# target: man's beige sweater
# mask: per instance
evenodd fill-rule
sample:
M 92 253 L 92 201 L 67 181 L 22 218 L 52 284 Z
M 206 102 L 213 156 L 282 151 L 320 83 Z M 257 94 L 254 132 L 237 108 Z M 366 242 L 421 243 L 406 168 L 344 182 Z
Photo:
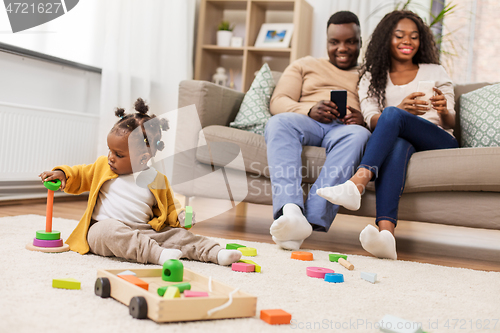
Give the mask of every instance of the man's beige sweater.
M 321 100 L 330 100 L 330 90 L 347 90 L 347 105 L 360 111 L 360 107 L 357 89 L 358 77 L 358 67 L 348 70 L 342 70 L 330 63 L 328 59 L 319 59 L 308 56 L 295 61 L 286 68 L 275 89 L 270 104 L 270 110 L 273 115 L 285 112 L 295 112 L 307 115 L 310 109 Z

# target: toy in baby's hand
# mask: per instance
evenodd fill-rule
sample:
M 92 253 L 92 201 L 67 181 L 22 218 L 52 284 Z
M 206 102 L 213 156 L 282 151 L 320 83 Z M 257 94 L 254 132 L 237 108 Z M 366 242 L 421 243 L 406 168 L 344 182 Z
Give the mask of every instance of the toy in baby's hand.
M 185 211 L 180 214 L 179 215 L 179 222 L 181 226 L 187 229 L 189 229 L 197 222 L 195 222 L 193 210 L 191 206 L 185 206 Z
M 36 233 L 36 237 L 33 242 L 26 245 L 27 250 L 46 252 L 64 252 L 69 250 L 69 245 L 63 243 L 62 239 L 59 231 L 52 230 L 52 225 L 53 205 L 54 191 L 58 190 L 61 185 L 61 181 L 58 179 L 50 181 L 45 181 L 44 185 L 48 190 L 47 202 L 46 217 L 46 226 L 45 230 L 38 230 Z

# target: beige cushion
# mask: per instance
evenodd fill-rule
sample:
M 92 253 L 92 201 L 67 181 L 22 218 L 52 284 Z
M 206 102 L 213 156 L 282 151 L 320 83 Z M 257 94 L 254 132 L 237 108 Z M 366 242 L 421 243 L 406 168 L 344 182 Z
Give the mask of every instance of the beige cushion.
M 405 192 L 451 191 L 500 191 L 500 177 L 496 166 L 500 165 L 500 147 L 490 147 L 486 148 L 465 148 L 425 151 L 416 153 L 412 156 L 408 168 L 408 174 Z
M 404 193 L 419 192 L 446 191 L 500 191 L 500 178 L 496 166 L 500 165 L 500 147 L 490 147 L 486 148 L 464 148 L 428 151 L 415 153 L 410 160 L 406 184 Z M 214 125 L 203 129 L 204 135 L 208 145 L 212 142 L 230 142 L 239 146 L 245 162 L 245 169 L 249 173 L 261 176 L 269 177 L 265 139 L 259 135 L 227 127 Z M 303 165 L 309 167 L 308 174 L 312 177 L 304 178 L 304 182 L 312 183 L 319 173 L 319 169 L 324 163 L 326 157 L 324 148 L 305 146 L 302 155 Z M 197 160 L 205 164 L 212 164 L 209 150 L 200 148 L 205 145 L 201 138 L 196 155 Z M 213 164 L 219 166 L 224 166 L 228 163 L 227 158 L 218 161 L 214 159 Z M 368 189 L 373 191 L 373 184 L 370 184 Z
M 267 149 L 264 136 L 223 126 L 212 125 L 204 128 L 202 133 L 200 132 L 198 147 L 196 157 L 199 162 L 206 164 L 213 164 L 219 166 L 226 166 L 229 158 L 220 158 L 210 153 L 209 149 L 204 148 L 204 139 L 209 146 L 211 142 L 227 142 L 236 144 L 240 147 L 245 163 L 245 170 L 249 173 L 270 178 L 267 159 Z M 304 178 L 304 182 L 313 183 L 319 173 L 319 170 L 326 160 L 325 148 L 304 146 L 302 155 L 303 165 L 309 167 L 308 173 L 309 177 Z

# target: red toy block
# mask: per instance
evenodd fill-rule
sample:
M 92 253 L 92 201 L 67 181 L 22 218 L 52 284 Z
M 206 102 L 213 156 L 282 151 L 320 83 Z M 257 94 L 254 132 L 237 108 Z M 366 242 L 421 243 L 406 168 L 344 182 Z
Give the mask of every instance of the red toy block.
M 119 275 L 117 276 L 129 282 L 142 288 L 146 290 L 148 290 L 148 283 L 140 279 L 133 275 Z
M 283 310 L 279 309 L 269 309 L 267 310 L 261 310 L 260 317 L 260 319 L 272 325 L 283 324 L 290 324 L 290 322 L 292 318 L 291 314 L 290 314 Z
M 254 272 L 255 270 L 255 265 L 244 263 L 237 262 L 232 264 L 232 269 L 233 271 L 246 272 Z

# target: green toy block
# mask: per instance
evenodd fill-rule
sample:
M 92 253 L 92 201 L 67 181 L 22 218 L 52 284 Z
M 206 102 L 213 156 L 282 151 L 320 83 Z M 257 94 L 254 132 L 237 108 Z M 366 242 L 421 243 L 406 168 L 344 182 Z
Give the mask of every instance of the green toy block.
M 338 262 L 339 257 L 340 258 L 344 258 L 343 259 L 347 260 L 347 255 L 337 254 L 329 254 L 329 260 L 332 262 Z
M 60 237 L 60 232 L 54 230 L 50 232 L 46 232 L 45 230 L 40 230 L 36 231 L 36 239 L 43 240 L 58 240 L 62 237 Z
M 230 243 L 226 245 L 226 249 L 230 249 L 237 250 L 239 248 L 241 248 L 246 247 L 246 246 L 235 243 Z
M 186 290 L 190 290 L 191 288 L 191 284 L 187 282 L 183 282 L 185 283 L 182 283 L 166 286 L 161 287 L 157 289 L 157 292 L 159 296 L 164 296 L 165 293 L 168 287 L 174 287 L 178 288 L 180 293 L 182 293 Z
M 186 206 L 185 209 L 185 220 L 184 227 L 188 229 L 192 227 L 192 223 L 193 211 L 191 206 Z
M 162 275 L 162 281 L 177 282 L 182 282 L 183 278 L 183 266 L 182 262 L 176 259 L 169 259 L 163 264 Z
M 241 259 L 237 262 L 241 262 L 254 265 L 255 267 L 255 272 L 259 272 L 260 274 L 261 270 L 261 266 L 260 266 L 251 260 L 245 259 Z
M 47 181 L 43 182 L 44 186 L 48 189 L 53 191 L 57 191 L 61 185 L 61 181 L 59 179 L 55 179 L 57 180 Z
M 80 289 L 81 285 L 81 282 L 73 278 L 68 278 L 64 279 L 53 279 L 52 283 L 52 287 L 54 288 L 67 289 Z

